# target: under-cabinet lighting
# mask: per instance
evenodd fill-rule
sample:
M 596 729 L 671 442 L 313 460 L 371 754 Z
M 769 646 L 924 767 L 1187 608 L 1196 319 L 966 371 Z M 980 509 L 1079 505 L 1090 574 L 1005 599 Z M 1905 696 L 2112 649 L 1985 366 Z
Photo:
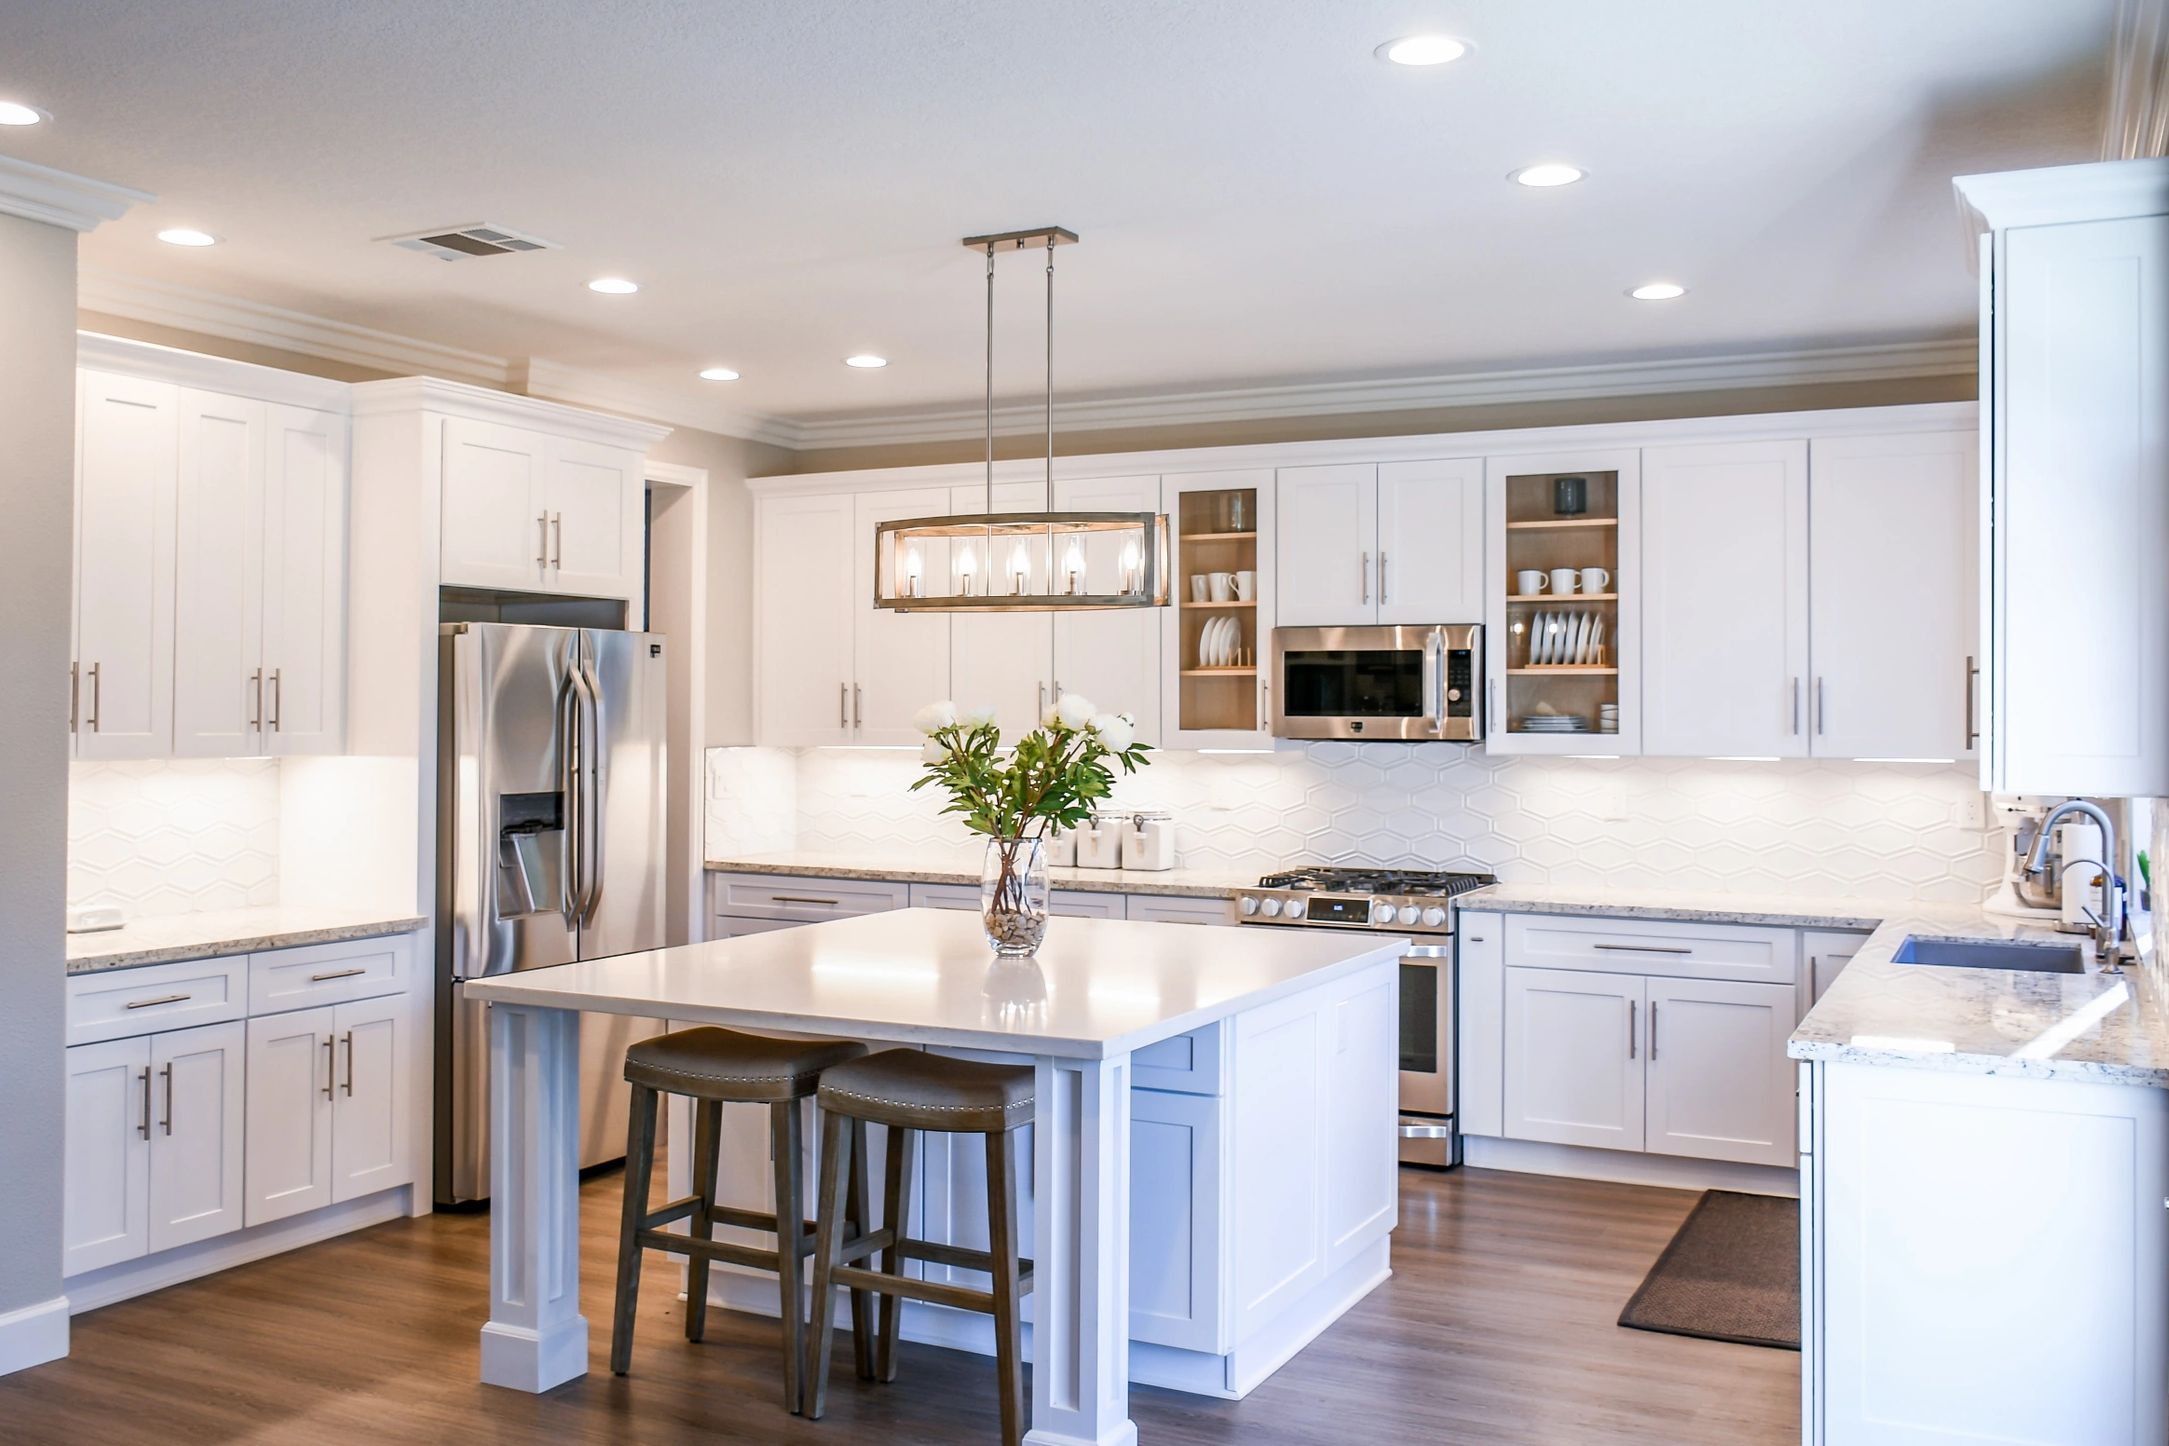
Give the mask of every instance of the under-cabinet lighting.
M 1905 757 L 1863 757 L 1853 761 L 1865 763 L 1910 764 L 1951 764 L 1957 761 L 1951 758 Z
M 1233 755 L 1268 755 L 1275 751 L 1269 748 L 1201 748 L 1194 751 L 1200 754 Z
M 1573 754 L 1564 756 L 1571 759 L 1592 760 L 1607 760 L 1616 761 L 1622 755 L 1612 754 Z
M 1710 757 L 1708 761 L 1750 762 L 1754 763 L 1773 762 L 1781 761 L 1779 757 L 1774 755 L 1718 755 Z

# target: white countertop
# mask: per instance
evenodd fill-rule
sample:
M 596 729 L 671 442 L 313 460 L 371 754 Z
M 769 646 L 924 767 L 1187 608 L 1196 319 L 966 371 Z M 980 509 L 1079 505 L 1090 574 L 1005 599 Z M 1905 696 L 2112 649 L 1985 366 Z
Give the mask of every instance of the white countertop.
M 713 872 L 866 879 L 924 883 L 978 884 L 981 866 L 979 854 L 893 854 L 876 851 L 840 853 L 832 851 L 788 850 L 759 853 L 706 862 L 706 868 Z M 1227 898 L 1237 889 L 1255 885 L 1259 876 L 1253 871 L 1178 869 L 1160 871 L 1053 868 L 1048 872 L 1053 889 L 1192 897 Z
M 470 981 L 465 990 L 470 999 L 738 1026 L 1088 1059 L 1127 1053 L 1364 967 L 1397 959 L 1409 941 L 1398 936 L 1319 930 L 1267 930 L 1063 917 L 1054 919 L 1036 959 L 995 960 L 975 912 L 907 909 Z
M 72 974 L 410 932 L 428 924 L 427 918 L 372 911 L 279 905 L 149 918 L 131 922 L 120 929 L 67 935 L 65 948 L 66 972 Z
M 1548 915 L 1667 919 L 1672 921 L 1872 931 L 1892 910 L 1932 907 L 1805 896 L 1611 890 L 1557 885 L 1497 884 L 1461 896 L 1455 901 L 1459 910 Z

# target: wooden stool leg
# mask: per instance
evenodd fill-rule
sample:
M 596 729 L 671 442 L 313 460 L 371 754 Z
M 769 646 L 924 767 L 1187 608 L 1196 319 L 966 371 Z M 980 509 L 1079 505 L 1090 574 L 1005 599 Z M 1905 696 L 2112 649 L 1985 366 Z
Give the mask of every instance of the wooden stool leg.
M 721 1106 L 712 1100 L 695 1101 L 694 1122 L 693 1185 L 699 1204 L 687 1223 L 690 1237 L 701 1240 L 712 1240 L 720 1142 Z M 685 1331 L 687 1340 L 697 1343 L 704 1338 L 710 1261 L 700 1254 L 691 1254 L 688 1262 Z
M 631 1089 L 620 1247 L 618 1261 L 610 1366 L 613 1373 L 622 1376 L 628 1372 L 635 1324 L 639 1279 L 643 1253 L 637 1241 L 648 1212 L 657 1118 L 657 1091 L 635 1084 Z
M 813 1278 L 814 1318 L 810 1359 L 807 1364 L 805 1415 L 818 1420 L 824 1408 L 833 1330 L 832 1271 L 839 1261 L 845 1228 L 840 1219 L 845 1206 L 851 1137 L 848 1120 L 824 1109 L 821 1116 L 823 1152 L 817 1195 L 815 1262 Z
M 775 1198 L 777 1261 L 783 1346 L 785 1355 L 784 1386 L 787 1407 L 794 1415 L 802 1411 L 802 1371 L 805 1347 L 801 1274 L 803 1237 L 802 1112 L 799 1100 L 770 1105 Z
M 855 1118 L 850 1121 L 851 1153 L 847 1235 L 857 1239 L 871 1231 L 868 1201 L 868 1161 L 866 1123 Z M 867 1290 L 854 1290 L 849 1293 L 856 1371 L 861 1380 L 875 1380 L 873 1327 L 874 1323 L 874 1296 Z
M 893 1232 L 892 1245 L 881 1253 L 880 1270 L 891 1277 L 901 1275 L 904 1263 L 900 1247 L 908 1235 L 913 1156 L 919 1131 L 891 1126 L 887 1131 L 888 1151 L 885 1174 L 884 1227 Z M 876 1371 L 879 1381 L 894 1382 L 897 1374 L 897 1350 L 903 1301 L 899 1295 L 885 1294 L 881 1297 L 876 1349 Z
M 992 1258 L 992 1289 L 1002 1437 L 1005 1446 L 1021 1446 L 1026 1417 L 1021 1352 L 1019 1262 L 1018 1199 L 1013 1168 L 1015 1132 L 1003 1131 L 985 1135 L 989 1222 L 989 1252 Z

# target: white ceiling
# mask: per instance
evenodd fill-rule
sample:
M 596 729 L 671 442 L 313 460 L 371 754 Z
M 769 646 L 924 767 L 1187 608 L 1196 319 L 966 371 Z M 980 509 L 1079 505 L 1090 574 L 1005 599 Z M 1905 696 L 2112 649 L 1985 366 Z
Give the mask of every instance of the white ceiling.
M 1974 301 L 1948 181 L 1952 174 L 2089 160 L 2098 147 L 2113 0 L 1181 0 L 884 0 L 462 0 L 71 1 L 8 8 L 0 91 L 50 109 L 51 124 L 0 133 L 0 152 L 156 192 L 159 199 L 85 239 L 85 264 L 497 356 L 537 357 L 659 395 L 796 420 L 976 404 L 982 383 L 982 260 L 956 245 L 964 234 L 1058 222 L 1083 234 L 1058 256 L 1058 385 L 1071 396 L 1954 338 L 1971 333 Z M 1000 394 L 1024 398 L 1039 388 L 1039 267 L 1014 256 L 1001 266 Z M 562 242 L 563 251 L 447 264 L 373 243 L 375 236 L 485 219 Z M 1477 48 L 1461 63 L 1417 72 L 1375 60 L 1379 42 L 1420 29 L 1465 35 Z M 1543 158 L 1585 165 L 1589 180 L 1554 192 L 1509 185 L 1506 172 Z M 209 251 L 165 247 L 152 233 L 185 223 L 228 238 Z M 1661 276 L 1693 288 L 1681 302 L 1634 303 L 1624 289 Z M 610 272 L 642 282 L 638 297 L 597 297 L 582 283 Z M 745 373 L 724 387 L 691 379 L 709 363 Z M 839 364 L 858 350 L 893 358 L 879 373 Z

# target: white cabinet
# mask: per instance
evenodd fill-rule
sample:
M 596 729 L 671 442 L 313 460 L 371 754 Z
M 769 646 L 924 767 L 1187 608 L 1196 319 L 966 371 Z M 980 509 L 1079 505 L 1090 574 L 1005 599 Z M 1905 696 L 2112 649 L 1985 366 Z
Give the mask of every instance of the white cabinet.
M 642 455 L 635 450 L 474 417 L 447 417 L 443 426 L 440 578 L 447 585 L 618 598 L 637 604 L 643 582 L 645 476 Z
M 1162 746 L 1173 748 L 1264 749 L 1272 746 L 1268 669 L 1271 629 L 1278 615 L 1274 539 L 1277 534 L 1274 475 L 1266 468 L 1162 475 L 1162 504 L 1170 519 L 1173 571 L 1170 608 L 1160 609 L 1162 675 L 1174 681 L 1163 697 Z M 1196 602 L 1190 580 L 1217 572 L 1247 572 L 1255 574 L 1255 599 Z M 1234 660 L 1207 662 L 1202 644 L 1207 627 L 1233 618 Z
M 171 751 L 173 736 L 174 551 L 178 390 L 168 383 L 94 371 L 79 373 L 76 533 L 75 704 L 72 717 L 76 756 L 87 758 L 161 757 Z
M 1645 983 L 1639 976 L 1511 967 L 1504 969 L 1504 1134 L 1513 1138 L 1638 1151 L 1644 1143 L 1644 1097 L 1639 1037 Z
M 946 513 L 949 496 L 944 488 L 870 493 L 857 497 L 852 526 L 850 599 L 853 657 L 850 742 L 867 745 L 919 745 L 924 739 L 910 720 L 926 704 L 950 697 L 950 618 L 944 614 L 904 613 L 872 607 L 875 588 L 873 534 L 879 522 Z
M 401 995 L 250 1019 L 248 1029 L 246 1198 L 248 1224 L 255 1225 L 411 1182 L 408 1124 L 413 1057 L 408 1008 Z
M 1867 938 L 1868 934 L 1846 931 L 1803 931 L 1801 935 L 1802 967 L 1805 972 L 1810 1004 L 1820 999 Z
M 1052 695 L 1065 691 L 1083 694 L 1104 710 L 1129 714 L 1135 720 L 1137 740 L 1153 745 L 1160 741 L 1162 610 L 1150 607 L 1053 614 Z M 1161 510 L 1160 478 L 1154 475 L 1056 481 L 1056 504 L 1064 510 L 1153 513 Z M 1087 538 L 1083 546 L 1086 578 L 1090 591 L 1116 591 L 1126 541 L 1120 533 Z M 1187 583 L 1170 578 L 1170 591 Z
M 950 692 L 921 699 L 921 703 L 950 695 L 961 708 L 992 707 L 1004 739 L 1013 740 L 1034 727 L 1053 698 L 1054 617 L 1048 613 L 958 613 L 948 618 Z M 1037 511 L 1045 504 L 1043 484 L 999 483 L 993 490 L 993 509 L 998 512 Z M 977 513 L 987 509 L 987 489 L 982 485 L 951 488 L 946 512 Z M 1013 573 L 1011 557 L 975 557 L 983 584 L 1004 589 Z M 1025 550 L 1031 590 L 1052 589 L 1043 572 L 1049 564 L 1043 547 Z M 937 563 L 954 559 L 929 559 Z
M 268 408 L 262 566 L 262 656 L 267 689 L 258 742 L 272 755 L 327 754 L 343 751 L 345 734 L 347 505 L 349 460 L 348 419 L 337 414 L 275 403 Z
M 1795 1163 L 1794 1071 L 1785 1046 L 1794 1024 L 1796 994 L 1791 986 L 1653 977 L 1646 980 L 1645 1150 L 1659 1153 L 1787 1167 Z
M 334 1202 L 343 1202 L 411 1181 L 408 1138 L 411 1082 L 416 1068 L 406 998 L 396 995 L 344 1003 L 333 1007 L 331 1027 L 339 1042 L 335 1054 L 341 1073 L 333 1102 L 332 1189 Z
M 1977 619 L 1974 547 L 1976 433 L 1942 432 L 1814 438 L 1810 444 L 1811 496 L 1809 546 L 1812 754 L 1822 757 L 1901 759 L 1959 758 L 1974 751 L 1973 671 Z
M 146 1252 L 149 1235 L 150 1103 L 150 1053 L 147 1039 L 133 1038 L 74 1046 L 65 1050 L 64 1205 L 63 1275 L 71 1275 L 136 1258 Z
M 1460 623 L 1480 620 L 1483 608 L 1483 471 L 1481 459 L 1285 467 L 1277 472 L 1279 624 L 1291 626 Z
M 1138 1089 L 1131 1092 L 1131 1199 L 1150 1203 L 1147 1209 L 1132 1209 L 1130 1224 L 1130 1339 L 1197 1351 L 1224 1350 L 1220 1311 L 1222 1266 L 1218 1222 L 1223 1218 L 1221 1137 L 1224 1102 L 1213 1097 Z
M 1498 915 L 1458 911 L 1455 923 L 1456 976 L 1455 1041 L 1459 1091 L 1457 1121 L 1463 1135 L 1496 1136 L 1503 1134 L 1505 977 L 1504 968 L 1505 919 Z
M 777 495 L 758 500 L 754 581 L 757 615 L 757 677 L 758 739 L 769 746 L 810 746 L 850 742 L 854 623 L 858 609 L 871 607 L 870 596 L 854 595 L 854 499 L 849 495 Z
M 1986 739 L 1982 784 L 1993 792 L 2151 797 L 2169 794 L 2169 570 L 2162 562 L 2169 531 L 2169 161 L 2156 158 L 1961 179 L 1959 191 L 1994 230 L 1983 246 L 1982 366 L 1987 467 L 1985 533 Z
M 1643 454 L 1642 518 L 1643 752 L 1656 755 L 1794 757 L 1808 753 L 1808 448 L 1801 440 L 1647 448 Z

